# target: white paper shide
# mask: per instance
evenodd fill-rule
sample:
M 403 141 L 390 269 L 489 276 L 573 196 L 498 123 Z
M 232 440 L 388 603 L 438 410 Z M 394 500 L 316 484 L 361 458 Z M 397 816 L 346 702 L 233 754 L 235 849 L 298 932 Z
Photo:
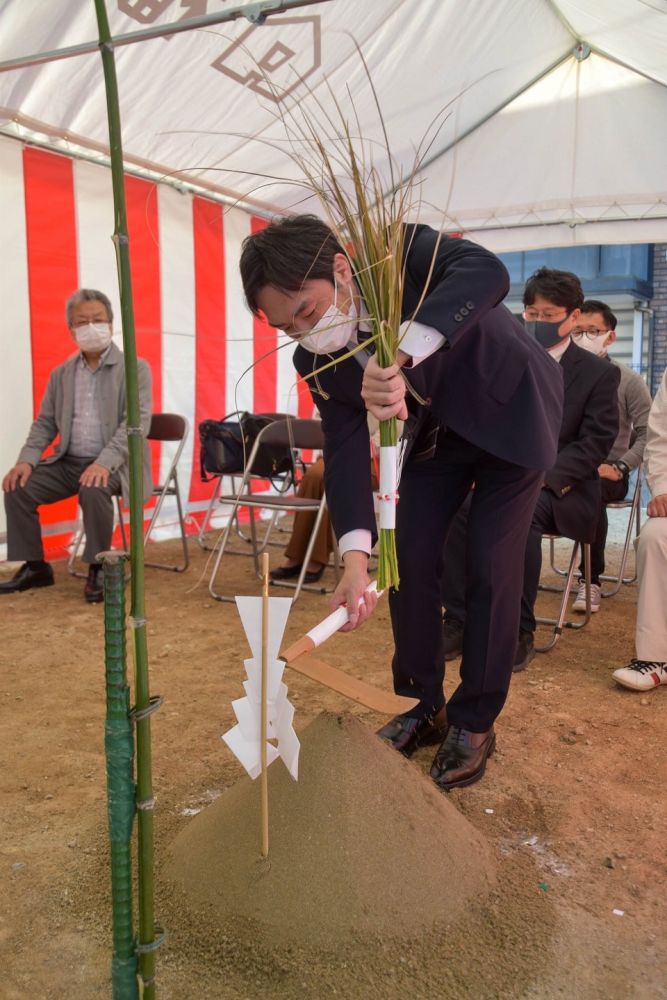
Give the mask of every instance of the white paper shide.
M 244 661 L 247 677 L 243 684 L 246 696 L 231 702 L 238 723 L 221 737 L 253 779 L 261 774 L 261 739 L 262 609 L 262 597 L 236 597 L 236 603 L 253 656 Z M 290 598 L 272 598 L 268 598 L 269 616 L 267 651 L 267 766 L 280 756 L 291 775 L 297 781 L 300 744 L 293 727 L 294 708 L 287 698 L 287 686 L 281 681 L 286 663 L 277 657 L 292 602 Z

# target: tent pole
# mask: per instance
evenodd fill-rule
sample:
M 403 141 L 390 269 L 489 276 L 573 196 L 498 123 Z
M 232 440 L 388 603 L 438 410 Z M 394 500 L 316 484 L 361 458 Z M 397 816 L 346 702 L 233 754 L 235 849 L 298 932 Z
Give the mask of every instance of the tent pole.
M 108 38 L 108 42 L 115 48 L 134 43 L 164 37 L 221 23 L 244 18 L 253 23 L 262 24 L 266 17 L 298 8 L 324 2 L 331 2 L 331 0 L 259 0 L 243 7 L 237 7 L 214 13 L 190 18 L 186 17 L 177 22 L 173 22 L 165 25 L 158 25 Z M 96 52 L 100 46 L 96 40 L 45 52 L 22 56 L 0 62 L 0 72 L 30 67 L 58 60 Z
M 115 224 L 113 239 L 116 251 L 121 308 L 127 402 L 127 421 L 130 491 L 130 512 L 131 620 L 134 643 L 137 762 L 139 933 L 140 972 L 144 985 L 143 998 L 151 1000 L 155 997 L 155 945 L 153 865 L 153 802 L 150 733 L 150 699 L 144 592 L 143 514 L 143 437 L 141 426 L 137 370 L 137 361 L 126 212 L 120 118 L 114 55 L 104 0 L 94 0 L 105 83 L 109 131 Z

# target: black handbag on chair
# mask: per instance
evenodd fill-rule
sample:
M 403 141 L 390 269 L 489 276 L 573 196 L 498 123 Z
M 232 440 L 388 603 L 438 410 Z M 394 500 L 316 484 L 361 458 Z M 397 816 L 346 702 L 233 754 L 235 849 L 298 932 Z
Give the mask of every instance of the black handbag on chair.
M 219 421 L 213 420 L 202 421 L 199 425 L 200 449 L 200 474 L 202 481 L 208 481 L 220 475 L 238 475 L 243 473 L 257 436 L 264 427 L 278 419 L 287 419 L 287 414 L 255 414 L 238 412 L 229 415 Z M 294 473 L 294 457 L 291 449 L 267 445 L 259 447 L 251 474 L 268 479 L 281 478 Z

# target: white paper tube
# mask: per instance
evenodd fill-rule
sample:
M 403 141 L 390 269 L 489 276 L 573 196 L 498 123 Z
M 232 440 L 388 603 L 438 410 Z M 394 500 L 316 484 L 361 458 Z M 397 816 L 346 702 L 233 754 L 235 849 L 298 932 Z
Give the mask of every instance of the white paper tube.
M 349 618 L 349 613 L 346 607 L 342 606 L 333 611 L 329 616 L 319 623 L 312 629 L 306 633 L 306 636 L 312 640 L 315 646 L 318 646 L 325 641 L 345 624 Z M 374 580 L 367 589 L 366 593 L 377 590 L 377 584 Z M 360 597 L 359 604 L 364 600 Z
M 396 521 L 397 477 L 397 463 L 398 447 L 394 446 L 384 446 L 380 448 L 380 475 L 379 490 L 377 494 L 379 518 L 379 525 L 381 529 L 394 529 Z

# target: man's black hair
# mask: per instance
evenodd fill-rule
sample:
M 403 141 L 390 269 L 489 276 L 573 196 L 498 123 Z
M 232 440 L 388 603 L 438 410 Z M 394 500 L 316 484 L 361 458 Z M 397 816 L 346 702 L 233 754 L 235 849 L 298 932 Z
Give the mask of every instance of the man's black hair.
M 617 325 L 617 318 L 608 305 L 600 300 L 586 300 L 581 308 L 582 313 L 587 314 L 598 313 L 602 315 L 607 329 L 614 331 Z
M 240 262 L 241 277 L 248 306 L 254 314 L 258 312 L 257 298 L 262 289 L 268 286 L 292 292 L 298 291 L 308 279 L 325 279 L 334 284 L 334 255 L 345 252 L 331 228 L 316 216 L 304 214 L 279 220 L 243 240 Z
M 541 267 L 527 281 L 524 289 L 523 300 L 524 306 L 532 306 L 537 295 L 542 297 L 555 305 L 563 307 L 570 313 L 574 310 L 583 306 L 584 296 L 579 278 L 571 272 Z

